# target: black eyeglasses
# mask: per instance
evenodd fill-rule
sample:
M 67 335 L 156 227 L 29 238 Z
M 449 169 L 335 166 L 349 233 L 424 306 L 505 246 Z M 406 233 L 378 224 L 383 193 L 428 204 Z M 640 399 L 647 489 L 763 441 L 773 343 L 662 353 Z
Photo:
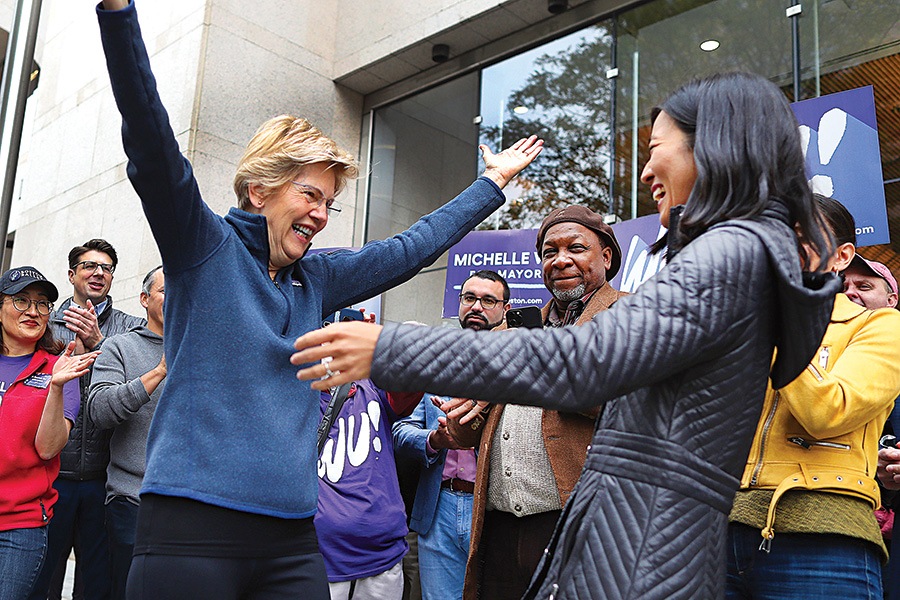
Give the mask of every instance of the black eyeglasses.
M 484 310 L 490 310 L 492 309 L 502 302 L 502 301 L 490 296 L 485 296 L 479 297 L 471 293 L 461 293 L 459 297 L 461 304 L 468 306 L 472 306 L 479 300 Z
M 16 310 L 23 313 L 29 310 L 30 306 L 34 304 L 39 314 L 43 316 L 47 316 L 53 311 L 53 303 L 45 300 L 32 300 L 29 298 L 22 296 L 13 296 L 11 298 L 13 306 Z
M 81 261 L 71 266 L 72 270 L 76 270 L 80 266 L 92 273 L 96 271 L 98 267 L 102 270 L 104 274 L 108 274 L 112 275 L 114 273 L 116 266 L 112 264 L 98 262 L 86 260 L 87 261 Z

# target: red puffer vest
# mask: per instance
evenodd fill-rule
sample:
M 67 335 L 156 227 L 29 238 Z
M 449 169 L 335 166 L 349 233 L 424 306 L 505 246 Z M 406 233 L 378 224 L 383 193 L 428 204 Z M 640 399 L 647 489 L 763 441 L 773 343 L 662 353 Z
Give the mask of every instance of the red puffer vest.
M 49 378 L 58 357 L 39 349 L 35 353 L 28 365 L 17 377 L 0 401 L 0 531 L 44 526 L 48 522 L 58 495 L 52 485 L 59 471 L 59 456 L 43 461 L 35 447 L 35 437 L 49 390 Z

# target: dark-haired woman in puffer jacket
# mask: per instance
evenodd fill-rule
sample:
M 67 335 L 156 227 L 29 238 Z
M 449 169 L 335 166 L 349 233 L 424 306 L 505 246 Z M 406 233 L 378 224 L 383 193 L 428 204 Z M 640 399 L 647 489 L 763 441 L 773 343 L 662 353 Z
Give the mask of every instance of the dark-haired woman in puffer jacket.
M 769 378 L 781 388 L 802 372 L 818 347 L 841 282 L 832 274 L 802 275 L 795 228 L 823 256 L 831 251 L 809 191 L 796 122 L 781 90 L 757 75 L 732 73 L 694 81 L 679 89 L 654 111 L 649 160 L 642 175 L 658 205 L 662 223 L 669 227 L 669 265 L 637 290 L 581 328 L 492 333 L 387 325 L 382 330 L 342 324 L 300 337 L 292 363 L 305 366 L 297 375 L 314 381 L 317 388 L 370 375 L 382 387 L 393 390 L 422 390 L 458 397 L 538 406 L 573 412 L 603 406 L 581 478 L 567 504 L 526 598 L 709 599 L 724 596 L 727 517 L 750 447 Z M 315 361 L 331 355 L 330 372 Z

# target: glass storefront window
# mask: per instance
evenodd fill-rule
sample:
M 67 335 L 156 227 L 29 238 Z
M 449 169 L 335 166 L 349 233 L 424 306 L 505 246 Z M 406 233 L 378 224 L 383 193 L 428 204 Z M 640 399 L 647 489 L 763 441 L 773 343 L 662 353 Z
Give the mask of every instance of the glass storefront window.
M 616 82 L 615 202 L 624 219 L 657 212 L 648 190 L 639 181 L 641 170 L 647 159 L 647 145 L 650 133 L 650 111 L 672 91 L 691 79 L 719 72 L 740 70 L 758 73 L 783 86 L 791 85 L 791 37 L 790 22 L 785 16 L 784 0 L 738 0 L 694 1 L 670 0 L 649 3 L 622 14 L 617 20 L 617 65 L 619 72 Z
M 895 0 L 855 0 L 851 2 L 828 0 L 805 1 L 800 33 L 801 55 L 801 81 L 802 99 L 816 97 L 839 90 L 830 90 L 826 80 L 836 73 L 878 60 L 897 56 L 900 51 L 900 11 Z
M 366 235 L 365 240 L 384 239 L 405 230 L 422 216 L 434 210 L 454 197 L 472 182 L 477 174 L 478 114 L 478 73 L 473 73 L 454 80 L 375 112 L 374 117 Z M 409 282 L 391 290 L 384 295 L 383 318 L 389 321 L 417 320 L 433 323 L 435 313 L 440 311 L 446 257 L 441 257 L 435 265 Z
M 543 154 L 506 191 L 509 201 L 482 228 L 535 228 L 548 210 L 567 203 L 584 204 L 615 219 L 628 219 L 656 212 L 656 206 L 639 177 L 647 156 L 650 110 L 685 81 L 717 72 L 740 70 L 755 72 L 777 83 L 793 101 L 792 20 L 784 14 L 791 0 L 659 0 L 644 3 L 545 44 L 374 112 L 372 167 L 366 240 L 386 237 L 402 230 L 465 187 L 482 168 L 476 145 L 483 142 L 497 151 L 518 139 L 535 133 L 547 141 Z M 867 85 L 874 85 L 889 221 L 894 245 L 866 249 L 865 255 L 900 270 L 900 72 L 900 17 L 895 0 L 812 0 L 804 3 L 799 21 L 801 98 L 808 98 Z M 385 316 L 390 320 L 415 318 L 434 323 L 444 276 L 440 265 L 415 279 L 431 282 L 402 293 L 403 310 L 392 315 L 391 301 L 386 301 Z
M 403 231 L 422 216 L 432 211 L 453 197 L 473 181 L 477 167 L 478 126 L 475 119 L 478 114 L 478 74 L 474 73 L 454 80 L 375 112 L 369 195 L 368 225 L 365 240 L 382 239 Z
M 611 159 L 610 101 L 612 85 L 605 75 L 611 63 L 612 38 L 608 21 L 584 29 L 485 69 L 482 76 L 481 111 L 481 142 L 494 149 L 505 147 L 523 137 L 537 135 L 545 140 L 544 152 L 507 190 L 508 202 L 484 228 L 536 228 L 551 209 L 567 204 L 584 204 L 601 213 L 611 213 L 609 186 Z
M 811 98 L 869 85 L 873 85 L 889 226 L 893 244 L 868 248 L 862 252 L 866 257 L 883 262 L 900 276 L 900 131 L 900 41 L 900 13 L 895 0 L 857 0 L 853 2 L 842 2 L 831 0 L 815 0 L 804 4 L 804 16 L 801 22 L 801 87 L 803 98 Z

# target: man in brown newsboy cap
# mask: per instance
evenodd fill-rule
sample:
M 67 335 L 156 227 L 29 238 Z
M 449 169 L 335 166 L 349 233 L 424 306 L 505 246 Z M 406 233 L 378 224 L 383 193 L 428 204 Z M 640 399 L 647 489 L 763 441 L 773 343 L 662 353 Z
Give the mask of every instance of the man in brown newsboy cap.
M 586 414 L 565 413 L 528 406 L 496 405 L 490 408 L 482 401 L 476 405 L 487 414 L 484 425 L 478 429 L 472 442 L 479 450 L 473 507 L 471 538 L 463 598 L 473 600 L 478 597 L 499 600 L 516 600 L 523 595 L 561 512 L 580 474 L 599 409 Z M 544 327 L 559 327 L 584 324 L 625 294 L 613 289 L 607 282 L 620 270 L 621 250 L 612 229 L 598 213 L 579 205 L 568 205 L 549 212 L 539 229 L 536 244 L 541 259 L 544 284 L 554 297 L 541 310 Z M 451 422 L 451 431 L 459 431 L 457 422 Z

